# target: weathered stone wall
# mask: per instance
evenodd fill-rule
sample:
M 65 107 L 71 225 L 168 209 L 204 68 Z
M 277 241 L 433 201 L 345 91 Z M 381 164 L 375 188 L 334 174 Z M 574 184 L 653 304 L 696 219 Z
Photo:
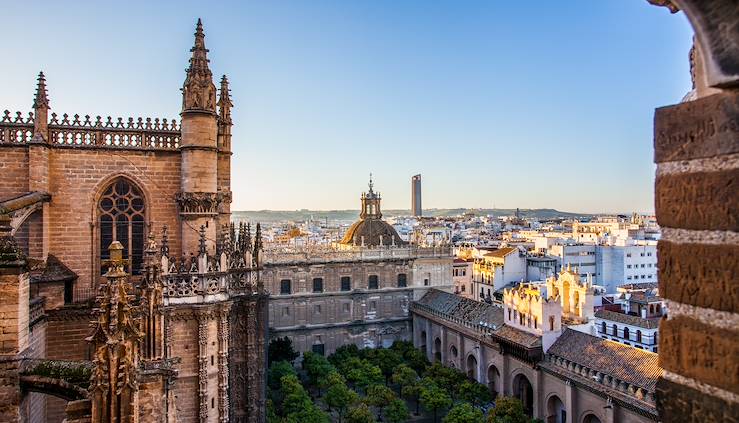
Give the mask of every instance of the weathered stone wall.
M 371 262 L 332 262 L 297 265 L 273 265 L 266 268 L 262 275 L 266 288 L 272 293 L 269 304 L 270 333 L 272 337 L 290 336 L 298 351 L 311 351 L 314 345 L 324 344 L 325 354 L 330 354 L 342 345 L 355 344 L 361 347 L 374 347 L 397 340 L 406 339 L 410 337 L 408 306 L 413 297 L 412 280 L 412 261 L 405 260 Z M 285 279 L 291 280 L 292 295 L 280 295 L 280 282 Z M 323 278 L 323 292 L 313 293 L 313 282 L 315 278 Z M 378 289 L 368 289 L 369 275 L 378 275 Z M 350 277 L 350 291 L 341 291 L 341 277 Z M 398 287 L 398 274 L 405 274 L 407 287 Z
M 24 147 L 9 147 L 3 144 L 0 148 L 0 198 L 4 199 L 14 197 L 25 193 L 29 191 L 28 149 Z
M 180 191 L 180 153 L 176 151 L 131 151 L 111 149 L 78 149 L 50 147 L 48 155 L 49 191 L 53 199 L 49 206 L 49 233 L 50 251 L 79 276 L 77 283 L 80 288 L 89 287 L 97 276 L 97 257 L 99 253 L 95 210 L 97 197 L 114 176 L 126 176 L 139 186 L 146 197 L 147 221 L 157 230 L 166 224 L 171 228 L 179 227 L 177 207 L 174 201 L 175 194 Z M 28 146 L 3 146 L 0 151 L 0 199 L 28 192 L 29 186 Z M 176 236 L 170 242 L 170 248 L 174 256 L 180 256 L 179 240 Z M 34 237 L 34 242 L 29 243 L 32 255 L 39 256 L 41 246 Z M 25 225 L 37 225 L 36 221 L 32 220 Z M 36 230 L 35 237 L 40 237 L 40 233 Z
M 658 222 L 663 229 L 663 236 L 658 246 L 660 293 L 668 302 L 669 314 L 660 327 L 660 364 L 666 371 L 658 386 L 661 416 L 666 421 L 693 421 L 710 422 L 727 421 L 736 415 L 739 392 L 739 369 L 736 358 L 739 354 L 739 288 L 736 281 L 739 270 L 739 180 L 739 91 L 726 91 L 677 105 L 656 109 L 654 137 L 657 172 L 655 191 L 656 214 Z

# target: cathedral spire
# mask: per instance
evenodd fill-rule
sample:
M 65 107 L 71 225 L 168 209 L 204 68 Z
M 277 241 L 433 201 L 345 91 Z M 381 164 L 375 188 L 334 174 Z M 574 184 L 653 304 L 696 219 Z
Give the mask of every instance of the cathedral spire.
M 190 65 L 186 71 L 187 75 L 183 88 L 183 104 L 182 111 L 204 111 L 215 113 L 215 86 L 212 79 L 212 73 L 208 65 L 209 61 L 207 58 L 208 49 L 205 48 L 205 37 L 201 20 L 199 18 L 196 27 L 194 46 L 191 49 Z
M 230 97 L 229 88 L 229 83 L 226 75 L 223 75 L 221 81 L 220 90 L 220 94 L 218 102 L 220 120 L 222 124 L 230 125 L 232 123 L 231 116 L 231 107 L 234 107 Z
M 34 100 L 33 108 L 36 110 L 43 108 L 47 110 L 50 109 L 49 102 L 47 95 L 47 91 L 45 77 L 43 71 L 40 71 L 37 80 L 37 88 Z
M 44 72 L 40 71 L 38 77 L 37 88 L 33 104 L 34 112 L 34 130 L 33 141 L 42 143 L 48 141 L 48 110 L 50 109 Z

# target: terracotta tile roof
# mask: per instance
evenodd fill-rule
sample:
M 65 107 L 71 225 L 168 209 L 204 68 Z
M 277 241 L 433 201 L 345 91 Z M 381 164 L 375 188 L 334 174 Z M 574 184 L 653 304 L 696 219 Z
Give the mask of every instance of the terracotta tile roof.
M 517 248 L 513 247 L 503 247 L 484 254 L 485 257 L 490 257 L 503 258 L 508 255 L 517 250 Z
M 548 350 L 546 354 L 551 354 L 611 376 L 626 382 L 643 388 L 650 392 L 654 392 L 657 379 L 662 375 L 662 370 L 659 366 L 657 354 L 604 339 L 567 328 Z
M 503 312 L 502 308 L 494 306 L 490 304 L 469 299 L 450 293 L 436 289 L 431 289 L 417 302 L 430 308 L 437 312 L 449 315 L 456 318 L 466 321 L 472 324 L 478 324 L 481 322 L 498 327 L 502 325 L 504 321 Z
M 600 310 L 595 312 L 595 317 L 624 324 L 641 327 L 647 329 L 656 329 L 659 325 L 660 318 L 644 318 L 637 316 L 606 310 Z
M 508 340 L 520 345 L 530 348 L 541 346 L 541 339 L 540 337 L 507 325 L 504 325 L 492 333 L 497 336 Z

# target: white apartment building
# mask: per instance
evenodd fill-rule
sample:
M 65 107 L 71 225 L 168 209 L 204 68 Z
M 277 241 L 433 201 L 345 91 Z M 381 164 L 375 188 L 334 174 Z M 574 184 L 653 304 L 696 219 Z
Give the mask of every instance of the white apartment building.
M 646 318 L 607 310 L 600 310 L 595 313 L 594 326 L 595 335 L 599 337 L 656 353 L 658 352 L 658 337 L 659 317 Z

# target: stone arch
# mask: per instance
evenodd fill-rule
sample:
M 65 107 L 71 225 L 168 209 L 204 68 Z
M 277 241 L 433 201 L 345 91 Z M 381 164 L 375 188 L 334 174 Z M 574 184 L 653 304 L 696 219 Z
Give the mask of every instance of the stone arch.
M 498 393 L 502 392 L 501 380 L 499 371 L 495 365 L 489 365 L 487 372 L 487 382 L 493 397 L 493 398 L 497 397 Z
M 442 343 L 440 337 L 436 337 L 434 341 L 433 352 L 434 361 L 439 362 L 441 362 L 442 358 L 441 353 L 442 347 Z
M 73 401 L 85 399 L 89 397 L 88 391 L 78 386 L 72 384 L 61 379 L 52 378 L 38 375 L 21 375 L 19 379 L 20 386 L 23 392 L 35 392 L 53 396 L 68 401 Z
M 427 334 L 425 330 L 422 330 L 420 334 L 420 343 L 419 348 L 425 352 L 423 353 L 426 353 L 427 347 Z
M 736 2 L 729 0 L 707 2 L 702 0 L 671 0 L 675 5 L 684 12 L 693 28 L 697 40 L 703 53 L 706 79 L 709 86 L 722 87 L 736 87 L 739 83 L 739 44 L 735 41 L 739 36 L 739 28 L 736 17 L 737 7 Z
M 583 416 L 581 422 L 584 423 L 602 423 L 602 420 L 592 411 L 587 411 L 583 413 Z
M 533 412 L 534 399 L 533 394 L 533 388 L 531 383 L 527 376 L 523 373 L 519 372 L 514 377 L 512 383 L 512 388 L 513 396 L 520 400 L 522 402 L 524 410 L 527 415 L 532 416 Z
M 466 360 L 466 372 L 467 376 L 471 379 L 477 380 L 478 366 L 478 361 L 474 354 L 469 354 Z
M 564 404 L 560 397 L 556 394 L 550 394 L 547 400 L 546 404 L 546 423 L 567 423 L 567 418 L 566 409 Z

